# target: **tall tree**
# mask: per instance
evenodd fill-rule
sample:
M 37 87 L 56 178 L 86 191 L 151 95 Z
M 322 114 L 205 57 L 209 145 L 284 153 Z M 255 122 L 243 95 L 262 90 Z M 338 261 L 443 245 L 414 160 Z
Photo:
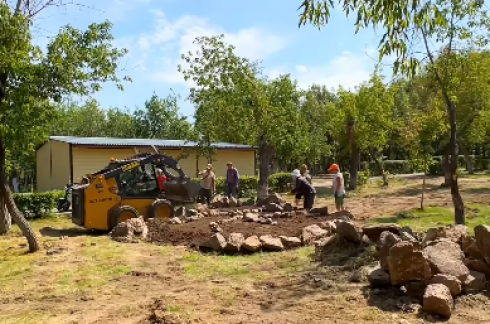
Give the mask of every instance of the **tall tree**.
M 57 36 L 49 42 L 46 53 L 32 43 L 30 28 L 30 18 L 37 11 L 30 7 L 30 1 L 18 0 L 15 8 L 10 8 L 5 2 L 0 3 L 0 26 L 3 31 L 0 41 L 0 53 L 2 57 L 0 64 L 0 204 L 0 224 L 7 224 L 6 218 L 11 216 L 13 220 L 20 228 L 27 239 L 30 252 L 40 250 L 39 242 L 29 223 L 25 219 L 16 206 L 8 185 L 6 169 L 6 150 L 13 148 L 32 149 L 32 143 L 45 135 L 37 132 L 38 128 L 49 122 L 49 116 L 52 111 L 51 101 L 60 101 L 63 96 L 70 94 L 87 95 L 101 89 L 101 82 L 114 81 L 121 90 L 121 83 L 116 74 L 118 60 L 127 52 L 112 47 L 111 23 L 92 24 L 83 32 L 70 26 L 63 27 Z M 4 204 L 9 213 L 2 213 Z
M 302 153 L 306 153 L 306 122 L 300 118 L 299 104 L 301 95 L 295 82 L 287 74 L 270 81 L 262 76 L 258 62 L 254 62 L 236 55 L 233 46 L 223 42 L 224 35 L 212 37 L 199 37 L 194 41 L 199 48 L 198 52 L 181 55 L 188 67 L 179 66 L 179 69 L 187 80 L 191 80 L 197 85 L 191 89 L 190 98 L 197 108 L 196 113 L 196 123 L 199 130 L 206 134 L 211 134 L 215 139 L 232 142 L 255 145 L 259 147 L 260 168 L 259 173 L 259 199 L 268 194 L 268 178 L 272 170 L 273 155 L 288 152 L 288 158 L 296 158 Z
M 350 13 L 356 16 L 356 32 L 363 28 L 381 27 L 385 32 L 379 44 L 379 57 L 380 61 L 388 55 L 395 55 L 396 59 L 393 66 L 393 72 L 413 76 L 419 69 L 422 57 L 415 53 L 423 52 L 431 64 L 431 71 L 434 75 L 438 85 L 447 114 L 447 122 L 450 128 L 449 149 L 451 157 L 451 193 L 455 211 L 455 221 L 459 224 L 465 224 L 465 213 L 463 200 L 459 191 L 457 173 L 457 147 L 456 100 L 450 94 L 451 81 L 452 77 L 447 66 L 455 66 L 455 62 L 459 61 L 460 56 L 473 48 L 482 49 L 488 42 L 487 36 L 490 24 L 484 2 L 480 0 L 457 0 L 423 1 L 419 0 L 382 2 L 372 1 L 345 0 L 339 2 L 348 17 Z M 302 11 L 299 26 L 309 22 L 320 28 L 328 24 L 331 10 L 335 6 L 335 2 L 331 0 L 304 0 L 300 7 Z M 452 54 L 446 56 L 446 60 L 440 64 L 435 65 L 436 57 L 443 54 Z M 418 40 L 422 42 L 421 48 L 417 48 Z M 431 46 L 430 40 L 435 40 L 435 47 Z
M 136 136 L 140 138 L 155 138 L 175 140 L 190 140 L 193 136 L 193 127 L 185 117 L 179 115 L 178 96 L 171 94 L 162 99 L 155 94 L 153 94 L 150 100 L 146 101 L 143 109 L 139 109 L 135 111 L 135 128 Z

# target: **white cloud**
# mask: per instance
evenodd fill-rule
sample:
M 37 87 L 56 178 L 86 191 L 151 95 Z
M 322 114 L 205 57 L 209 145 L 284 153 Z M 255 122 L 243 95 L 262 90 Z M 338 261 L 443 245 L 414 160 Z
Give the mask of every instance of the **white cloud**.
M 366 55 L 362 54 L 356 55 L 349 52 L 343 52 L 340 56 L 336 57 L 324 65 L 314 66 L 296 66 L 296 70 L 300 72 L 293 75 L 297 80 L 300 87 L 305 88 L 313 84 L 319 84 L 327 86 L 328 89 L 332 88 L 337 89 L 339 85 L 347 89 L 352 89 L 364 81 L 368 80 L 373 70 L 372 68 L 374 64 Z M 298 67 L 303 67 L 299 69 Z
M 189 87 L 190 83 L 185 82 L 182 76 L 177 70 L 177 65 L 182 63 L 180 54 L 197 49 L 193 43 L 196 37 L 203 36 L 212 36 L 224 33 L 226 42 L 235 46 L 238 55 L 254 60 L 264 59 L 281 50 L 287 46 L 287 41 L 283 38 L 268 31 L 254 27 L 242 29 L 235 32 L 229 32 L 218 26 L 213 25 L 207 18 L 189 15 L 185 15 L 175 20 L 169 19 L 162 10 L 152 10 L 155 21 L 154 29 L 149 32 L 119 40 L 119 44 L 126 44 L 133 61 L 139 61 L 140 65 L 145 67 L 151 64 L 152 70 L 151 79 L 171 84 L 186 83 Z
M 304 73 L 308 71 L 308 68 L 306 66 L 302 65 L 296 65 L 295 67 L 296 71 L 300 73 Z

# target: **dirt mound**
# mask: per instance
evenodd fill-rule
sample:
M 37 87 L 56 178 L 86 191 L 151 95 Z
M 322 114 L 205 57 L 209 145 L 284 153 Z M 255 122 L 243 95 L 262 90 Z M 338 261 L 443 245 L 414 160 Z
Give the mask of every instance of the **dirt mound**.
M 272 225 L 252 222 L 245 222 L 241 220 L 237 220 L 230 222 L 226 222 L 231 218 L 226 216 L 206 217 L 191 222 L 180 224 L 171 224 L 163 222 L 148 222 L 149 234 L 148 236 L 150 241 L 164 244 L 194 246 L 198 246 L 209 238 L 212 233 L 209 225 L 212 221 L 218 223 L 223 230 L 222 234 L 226 237 L 231 233 L 241 233 L 246 237 L 254 235 L 261 236 L 261 235 L 284 236 L 298 236 L 303 228 L 309 225 L 316 224 L 329 219 L 329 217 L 315 217 L 299 214 L 293 217 L 276 219 L 277 224 Z

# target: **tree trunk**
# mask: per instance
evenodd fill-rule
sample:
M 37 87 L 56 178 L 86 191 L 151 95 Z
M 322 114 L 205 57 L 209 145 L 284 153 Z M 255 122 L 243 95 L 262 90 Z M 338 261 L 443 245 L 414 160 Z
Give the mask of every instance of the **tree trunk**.
M 354 190 L 357 188 L 357 184 L 360 160 L 360 149 L 356 146 L 358 145 L 353 145 L 351 150 L 350 167 L 349 169 L 350 177 L 349 189 Z
M 10 232 L 12 226 L 12 222 L 11 217 L 7 209 L 4 199 L 0 196 L 0 235 L 4 235 Z
M 273 149 L 268 141 L 266 135 L 261 135 L 261 141 L 259 149 L 259 158 L 260 162 L 258 187 L 258 200 L 263 199 L 267 197 L 269 192 L 268 181 L 269 176 L 271 172 L 271 164 L 273 156 Z
M 448 187 L 450 186 L 451 182 L 451 166 L 450 157 L 449 154 L 451 153 L 446 151 L 444 154 L 443 160 L 443 164 L 444 180 L 443 186 Z
M 424 210 L 424 198 L 426 186 L 426 172 L 425 172 L 423 177 L 422 190 L 420 205 L 420 209 Z
M 450 127 L 450 145 L 451 161 L 450 165 L 451 175 L 451 194 L 454 206 L 455 212 L 455 220 L 456 224 L 465 225 L 465 216 L 464 203 L 461 196 L 459 190 L 457 174 L 457 159 L 458 153 L 457 144 L 456 127 L 457 129 L 456 120 L 456 108 L 454 102 L 450 101 L 448 108 Z
M 8 213 L 11 217 L 13 221 L 17 224 L 26 238 L 28 242 L 30 252 L 35 252 L 40 250 L 40 244 L 32 228 L 22 214 L 17 208 L 14 201 L 12 194 L 10 190 L 6 176 L 5 159 L 6 158 L 5 151 L 4 143 L 2 138 L 0 138 L 0 199 L 2 199 L 6 205 Z
M 474 170 L 473 163 L 469 154 L 468 150 L 467 150 L 465 145 L 463 145 L 462 141 L 458 141 L 459 146 L 460 150 L 464 157 L 467 170 L 469 174 L 474 174 Z

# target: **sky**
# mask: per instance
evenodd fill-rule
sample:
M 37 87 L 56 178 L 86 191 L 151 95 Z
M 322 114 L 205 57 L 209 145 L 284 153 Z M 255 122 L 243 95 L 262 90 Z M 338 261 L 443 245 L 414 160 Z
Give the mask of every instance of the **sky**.
M 320 31 L 311 25 L 298 28 L 298 7 L 302 0 L 250 0 L 246 1 L 204 0 L 83 0 L 83 5 L 70 4 L 63 8 L 53 7 L 44 10 L 35 20 L 34 38 L 36 43 L 43 47 L 66 23 L 83 30 L 91 23 L 109 20 L 114 24 L 113 31 L 116 46 L 128 49 L 129 53 L 120 63 L 119 76 L 129 75 L 133 82 L 124 84 L 125 89 L 122 93 L 112 84 L 104 84 L 102 90 L 93 96 L 104 108 L 115 107 L 133 109 L 143 106 L 153 93 L 165 97 L 173 91 L 181 96 L 180 105 L 181 114 L 193 121 L 194 108 L 186 99 L 192 84 L 186 82 L 176 68 L 181 61 L 180 54 L 194 49 L 193 40 L 197 37 L 224 34 L 226 42 L 235 46 L 238 55 L 255 60 L 262 60 L 264 71 L 271 78 L 287 73 L 297 80 L 300 87 L 305 88 L 312 84 L 325 85 L 329 88 L 337 88 L 340 84 L 345 88 L 351 88 L 369 79 L 377 60 L 377 45 L 381 37 L 372 30 L 364 30 L 355 35 L 354 19 L 346 19 L 345 14 L 338 9 L 333 12 L 329 25 Z

